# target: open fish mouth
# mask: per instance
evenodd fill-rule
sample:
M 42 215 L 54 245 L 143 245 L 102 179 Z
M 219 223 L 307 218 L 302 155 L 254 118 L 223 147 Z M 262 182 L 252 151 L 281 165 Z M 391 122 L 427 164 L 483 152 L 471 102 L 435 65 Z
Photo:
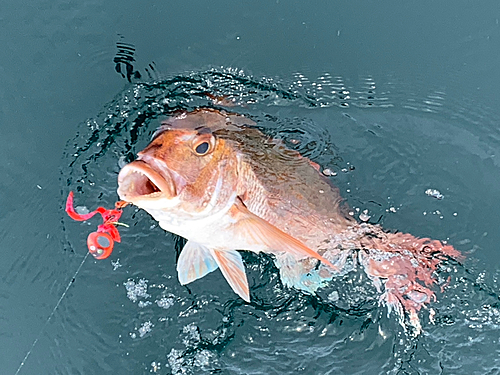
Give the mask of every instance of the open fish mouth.
M 118 194 L 122 200 L 134 203 L 137 200 L 165 198 L 170 199 L 176 197 L 178 193 L 175 182 L 175 178 L 180 179 L 180 176 L 173 177 L 174 173 L 169 171 L 161 162 L 151 158 L 150 160 L 139 159 L 124 166 L 121 170 L 118 177 Z

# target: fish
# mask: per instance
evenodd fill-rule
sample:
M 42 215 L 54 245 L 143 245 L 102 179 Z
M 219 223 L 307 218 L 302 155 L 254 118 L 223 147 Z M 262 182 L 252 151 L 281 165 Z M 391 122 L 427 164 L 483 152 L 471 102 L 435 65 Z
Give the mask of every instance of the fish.
M 240 250 L 270 254 L 279 271 L 283 284 L 312 294 L 336 277 L 342 276 L 359 266 L 373 283 L 380 294 L 379 300 L 402 319 L 406 313 L 414 327 L 421 329 L 417 312 L 436 298 L 432 288 L 437 282 L 434 273 L 442 262 L 450 258 L 459 259 L 462 255 L 450 245 L 427 238 L 417 238 L 410 234 L 386 231 L 379 225 L 357 221 L 349 212 L 349 208 L 335 185 L 322 172 L 318 164 L 286 146 L 283 141 L 264 134 L 249 117 L 219 109 L 201 108 L 175 114 L 162 123 L 145 149 L 139 152 L 137 159 L 121 168 L 118 177 L 118 194 L 120 199 L 148 212 L 164 230 L 179 235 L 187 240 L 177 260 L 177 272 L 180 283 L 186 285 L 218 269 L 238 296 L 250 303 L 250 291 Z

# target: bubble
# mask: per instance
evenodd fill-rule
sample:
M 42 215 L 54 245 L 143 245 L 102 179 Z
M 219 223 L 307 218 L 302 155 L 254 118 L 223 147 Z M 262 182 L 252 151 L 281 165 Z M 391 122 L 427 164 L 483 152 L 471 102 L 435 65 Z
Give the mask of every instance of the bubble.
M 127 291 L 127 297 L 133 302 L 137 302 L 139 298 L 149 298 L 150 296 L 147 292 L 148 285 L 147 284 L 147 280 L 145 279 L 140 279 L 137 283 L 132 280 L 128 280 L 128 281 L 124 283 L 124 285 Z
M 439 190 L 435 189 L 427 189 L 425 192 L 426 195 L 433 197 L 439 200 L 443 199 L 444 197 L 445 196 L 441 194 Z

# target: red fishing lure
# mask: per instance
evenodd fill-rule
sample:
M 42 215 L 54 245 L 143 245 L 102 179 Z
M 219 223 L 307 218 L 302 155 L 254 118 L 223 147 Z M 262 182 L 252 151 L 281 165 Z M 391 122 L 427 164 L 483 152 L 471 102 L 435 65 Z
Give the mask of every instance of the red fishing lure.
M 125 225 L 118 222 L 119 219 L 122 213 L 122 208 L 128 204 L 123 201 L 115 202 L 115 209 L 106 209 L 103 207 L 99 207 L 95 210 L 86 214 L 79 214 L 74 210 L 73 201 L 74 195 L 71 190 L 66 201 L 66 206 L 65 210 L 72 219 L 78 221 L 84 221 L 89 219 L 98 213 L 102 216 L 103 224 L 98 225 L 97 231 L 90 233 L 87 239 L 87 245 L 90 253 L 97 259 L 105 259 L 112 253 L 113 247 L 115 242 L 120 242 L 120 235 L 115 225 Z

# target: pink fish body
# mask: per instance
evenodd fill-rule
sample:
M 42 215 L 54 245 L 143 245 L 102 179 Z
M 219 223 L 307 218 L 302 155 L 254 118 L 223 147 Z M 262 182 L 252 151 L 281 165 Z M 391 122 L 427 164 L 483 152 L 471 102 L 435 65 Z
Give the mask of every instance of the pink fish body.
M 192 112 L 186 112 L 165 121 L 150 144 L 139 155 L 137 160 L 123 167 L 118 178 L 120 199 L 146 210 L 165 230 L 180 235 L 188 240 L 178 259 L 177 270 L 181 284 L 187 284 L 219 268 L 234 291 L 247 302 L 251 299 L 243 262 L 238 250 L 272 253 L 284 284 L 312 293 L 334 277 L 345 272 L 346 261 L 350 259 L 362 267 L 381 292 L 381 300 L 402 317 L 405 310 L 414 325 L 418 325 L 417 312 L 435 296 L 430 288 L 434 282 L 433 273 L 441 261 L 448 257 L 460 257 L 459 253 L 449 245 L 427 239 L 419 239 L 407 234 L 387 233 L 378 226 L 358 222 L 348 215 L 337 188 L 319 172 L 318 165 L 254 128 L 254 122 L 242 116 L 211 109 L 199 109 Z M 305 274 L 318 277 L 303 278 Z

